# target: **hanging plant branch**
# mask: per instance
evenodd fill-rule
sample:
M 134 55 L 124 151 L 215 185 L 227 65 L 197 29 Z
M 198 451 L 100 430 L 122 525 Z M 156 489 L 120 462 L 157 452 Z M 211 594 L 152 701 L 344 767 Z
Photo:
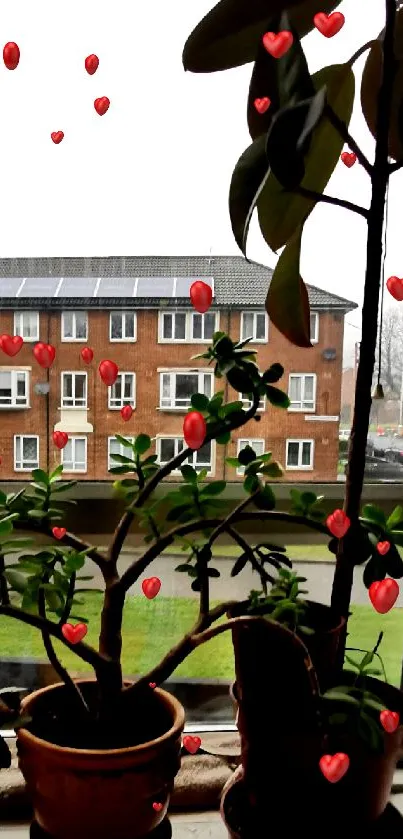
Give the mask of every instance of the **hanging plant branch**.
M 346 125 L 338 116 L 330 105 L 326 103 L 324 113 L 329 121 L 338 132 L 339 134 L 352 151 L 356 154 L 358 160 L 368 174 L 372 176 L 374 167 L 370 163 L 350 133 Z
M 320 202 L 335 205 L 360 215 L 368 221 L 369 214 L 368 210 L 352 202 L 323 194 L 314 191 L 301 186 L 292 190 L 292 192 L 307 198 L 314 200 L 318 203 Z

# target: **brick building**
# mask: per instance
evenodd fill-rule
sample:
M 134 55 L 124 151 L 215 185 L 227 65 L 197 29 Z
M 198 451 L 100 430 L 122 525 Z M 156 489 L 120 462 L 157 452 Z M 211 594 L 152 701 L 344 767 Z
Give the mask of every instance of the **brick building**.
M 0 259 L 0 334 L 21 335 L 25 344 L 14 358 L 0 351 L 0 480 L 25 480 L 36 465 L 47 470 L 62 461 L 67 476 L 90 481 L 110 481 L 111 453 L 120 451 L 114 434 L 129 436 L 144 432 L 155 438 L 156 452 L 163 463 L 182 447 L 182 423 L 192 392 L 202 391 L 209 395 L 223 387 L 203 361 L 190 358 L 203 351 L 217 328 L 227 332 L 235 340 L 252 336 L 261 370 L 278 361 L 286 371 L 280 385 L 290 394 L 291 404 L 288 412 L 261 403 L 261 420 L 234 433 L 232 442 L 225 447 L 213 443 L 194 454 L 194 464 L 208 467 L 210 477 L 242 480 L 223 460 L 250 439 L 258 452 L 269 449 L 285 468 L 285 480 L 336 480 L 337 468 L 344 316 L 355 304 L 314 287 L 309 287 L 313 349 L 296 349 L 269 323 L 264 307 L 271 271 L 263 266 L 248 263 L 241 257 L 108 257 L 102 258 Z M 191 283 L 200 278 L 213 286 L 213 304 L 204 317 L 194 311 L 188 296 Z M 32 352 L 37 340 L 54 345 L 57 354 L 50 370 L 41 369 Z M 121 373 L 112 389 L 105 386 L 98 375 L 98 365 L 103 358 L 115 361 Z M 70 440 L 61 453 L 52 443 L 53 430 L 67 431 Z M 86 366 L 79 353 L 85 345 L 94 349 L 94 361 Z M 119 410 L 127 403 L 133 406 L 132 420 L 124 423 Z M 240 398 L 227 386 L 226 400 Z

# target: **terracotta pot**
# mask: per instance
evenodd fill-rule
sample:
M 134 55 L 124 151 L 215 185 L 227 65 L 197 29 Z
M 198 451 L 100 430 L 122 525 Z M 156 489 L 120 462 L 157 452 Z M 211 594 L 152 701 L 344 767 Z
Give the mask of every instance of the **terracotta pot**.
M 146 835 L 160 824 L 166 815 L 174 780 L 180 766 L 181 736 L 185 721 L 184 709 L 173 696 L 161 689 L 154 689 L 152 701 L 158 704 L 161 719 L 166 721 L 165 730 L 153 739 L 136 746 L 106 750 L 94 750 L 55 745 L 23 728 L 18 731 L 17 740 L 20 767 L 32 799 L 35 818 L 39 825 L 56 839 L 135 839 Z M 41 708 L 51 709 L 61 692 L 66 690 L 64 685 L 57 684 L 34 692 L 23 700 L 23 709 L 31 715 L 35 725 L 35 716 Z M 87 691 L 96 685 L 95 680 L 78 680 L 78 684 Z M 162 804 L 161 810 L 154 810 L 153 803 Z

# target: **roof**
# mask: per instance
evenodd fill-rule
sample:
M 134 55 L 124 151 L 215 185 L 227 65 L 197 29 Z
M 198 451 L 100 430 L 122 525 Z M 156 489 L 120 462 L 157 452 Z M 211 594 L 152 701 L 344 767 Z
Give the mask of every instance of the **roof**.
M 61 309 L 79 305 L 88 308 L 111 308 L 115 306 L 157 307 L 163 299 L 165 305 L 189 305 L 188 288 L 198 278 L 214 285 L 213 307 L 263 307 L 273 270 L 263 265 L 248 261 L 241 256 L 123 256 L 118 257 L 73 257 L 0 259 L 0 304 L 2 308 L 31 308 Z M 311 308 L 347 312 L 356 308 L 357 304 L 313 286 L 307 286 Z

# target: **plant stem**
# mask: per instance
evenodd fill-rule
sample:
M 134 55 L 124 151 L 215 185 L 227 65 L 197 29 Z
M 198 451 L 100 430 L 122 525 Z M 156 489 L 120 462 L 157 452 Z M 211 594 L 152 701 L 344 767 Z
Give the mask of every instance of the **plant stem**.
M 346 200 L 337 198 L 316 192 L 301 186 L 292 190 L 292 192 L 296 193 L 302 196 L 315 201 L 317 203 L 321 202 L 330 204 L 341 207 L 356 213 L 362 216 L 367 220 L 369 211 L 367 209 Z
M 376 350 L 379 294 L 382 272 L 383 247 L 382 243 L 387 185 L 389 177 L 388 156 L 388 141 L 395 67 L 394 50 L 394 30 L 396 14 L 395 0 L 386 0 L 386 25 L 383 46 L 383 77 L 378 99 L 375 163 L 371 170 L 372 194 L 368 222 L 367 259 L 362 317 L 362 335 L 355 393 L 354 413 L 350 443 L 346 487 L 345 510 L 352 522 L 353 528 L 357 525 L 364 479 L 367 440 L 372 400 L 371 393 Z M 347 538 L 340 541 L 332 591 L 332 606 L 338 615 L 348 618 L 353 579 L 354 561 L 354 541 Z M 339 646 L 338 665 L 342 668 L 347 629 Z
M 346 125 L 338 116 L 328 103 L 325 107 L 324 112 L 329 121 L 338 132 L 350 149 L 356 154 L 357 158 L 360 163 L 370 176 L 372 175 L 373 168 L 364 154 L 351 135 Z
M 4 605 L 9 605 L 10 601 L 6 578 L 5 575 L 5 558 L 3 553 L 0 553 L 0 603 Z
M 86 551 L 88 556 L 102 571 L 107 569 L 107 559 L 95 547 L 84 542 L 72 533 L 67 532 L 58 542 L 59 543 L 75 549 L 80 552 Z M 37 526 L 30 522 L 18 520 L 15 523 L 15 530 L 20 531 L 36 533 L 40 533 L 54 539 L 51 528 L 47 526 Z

